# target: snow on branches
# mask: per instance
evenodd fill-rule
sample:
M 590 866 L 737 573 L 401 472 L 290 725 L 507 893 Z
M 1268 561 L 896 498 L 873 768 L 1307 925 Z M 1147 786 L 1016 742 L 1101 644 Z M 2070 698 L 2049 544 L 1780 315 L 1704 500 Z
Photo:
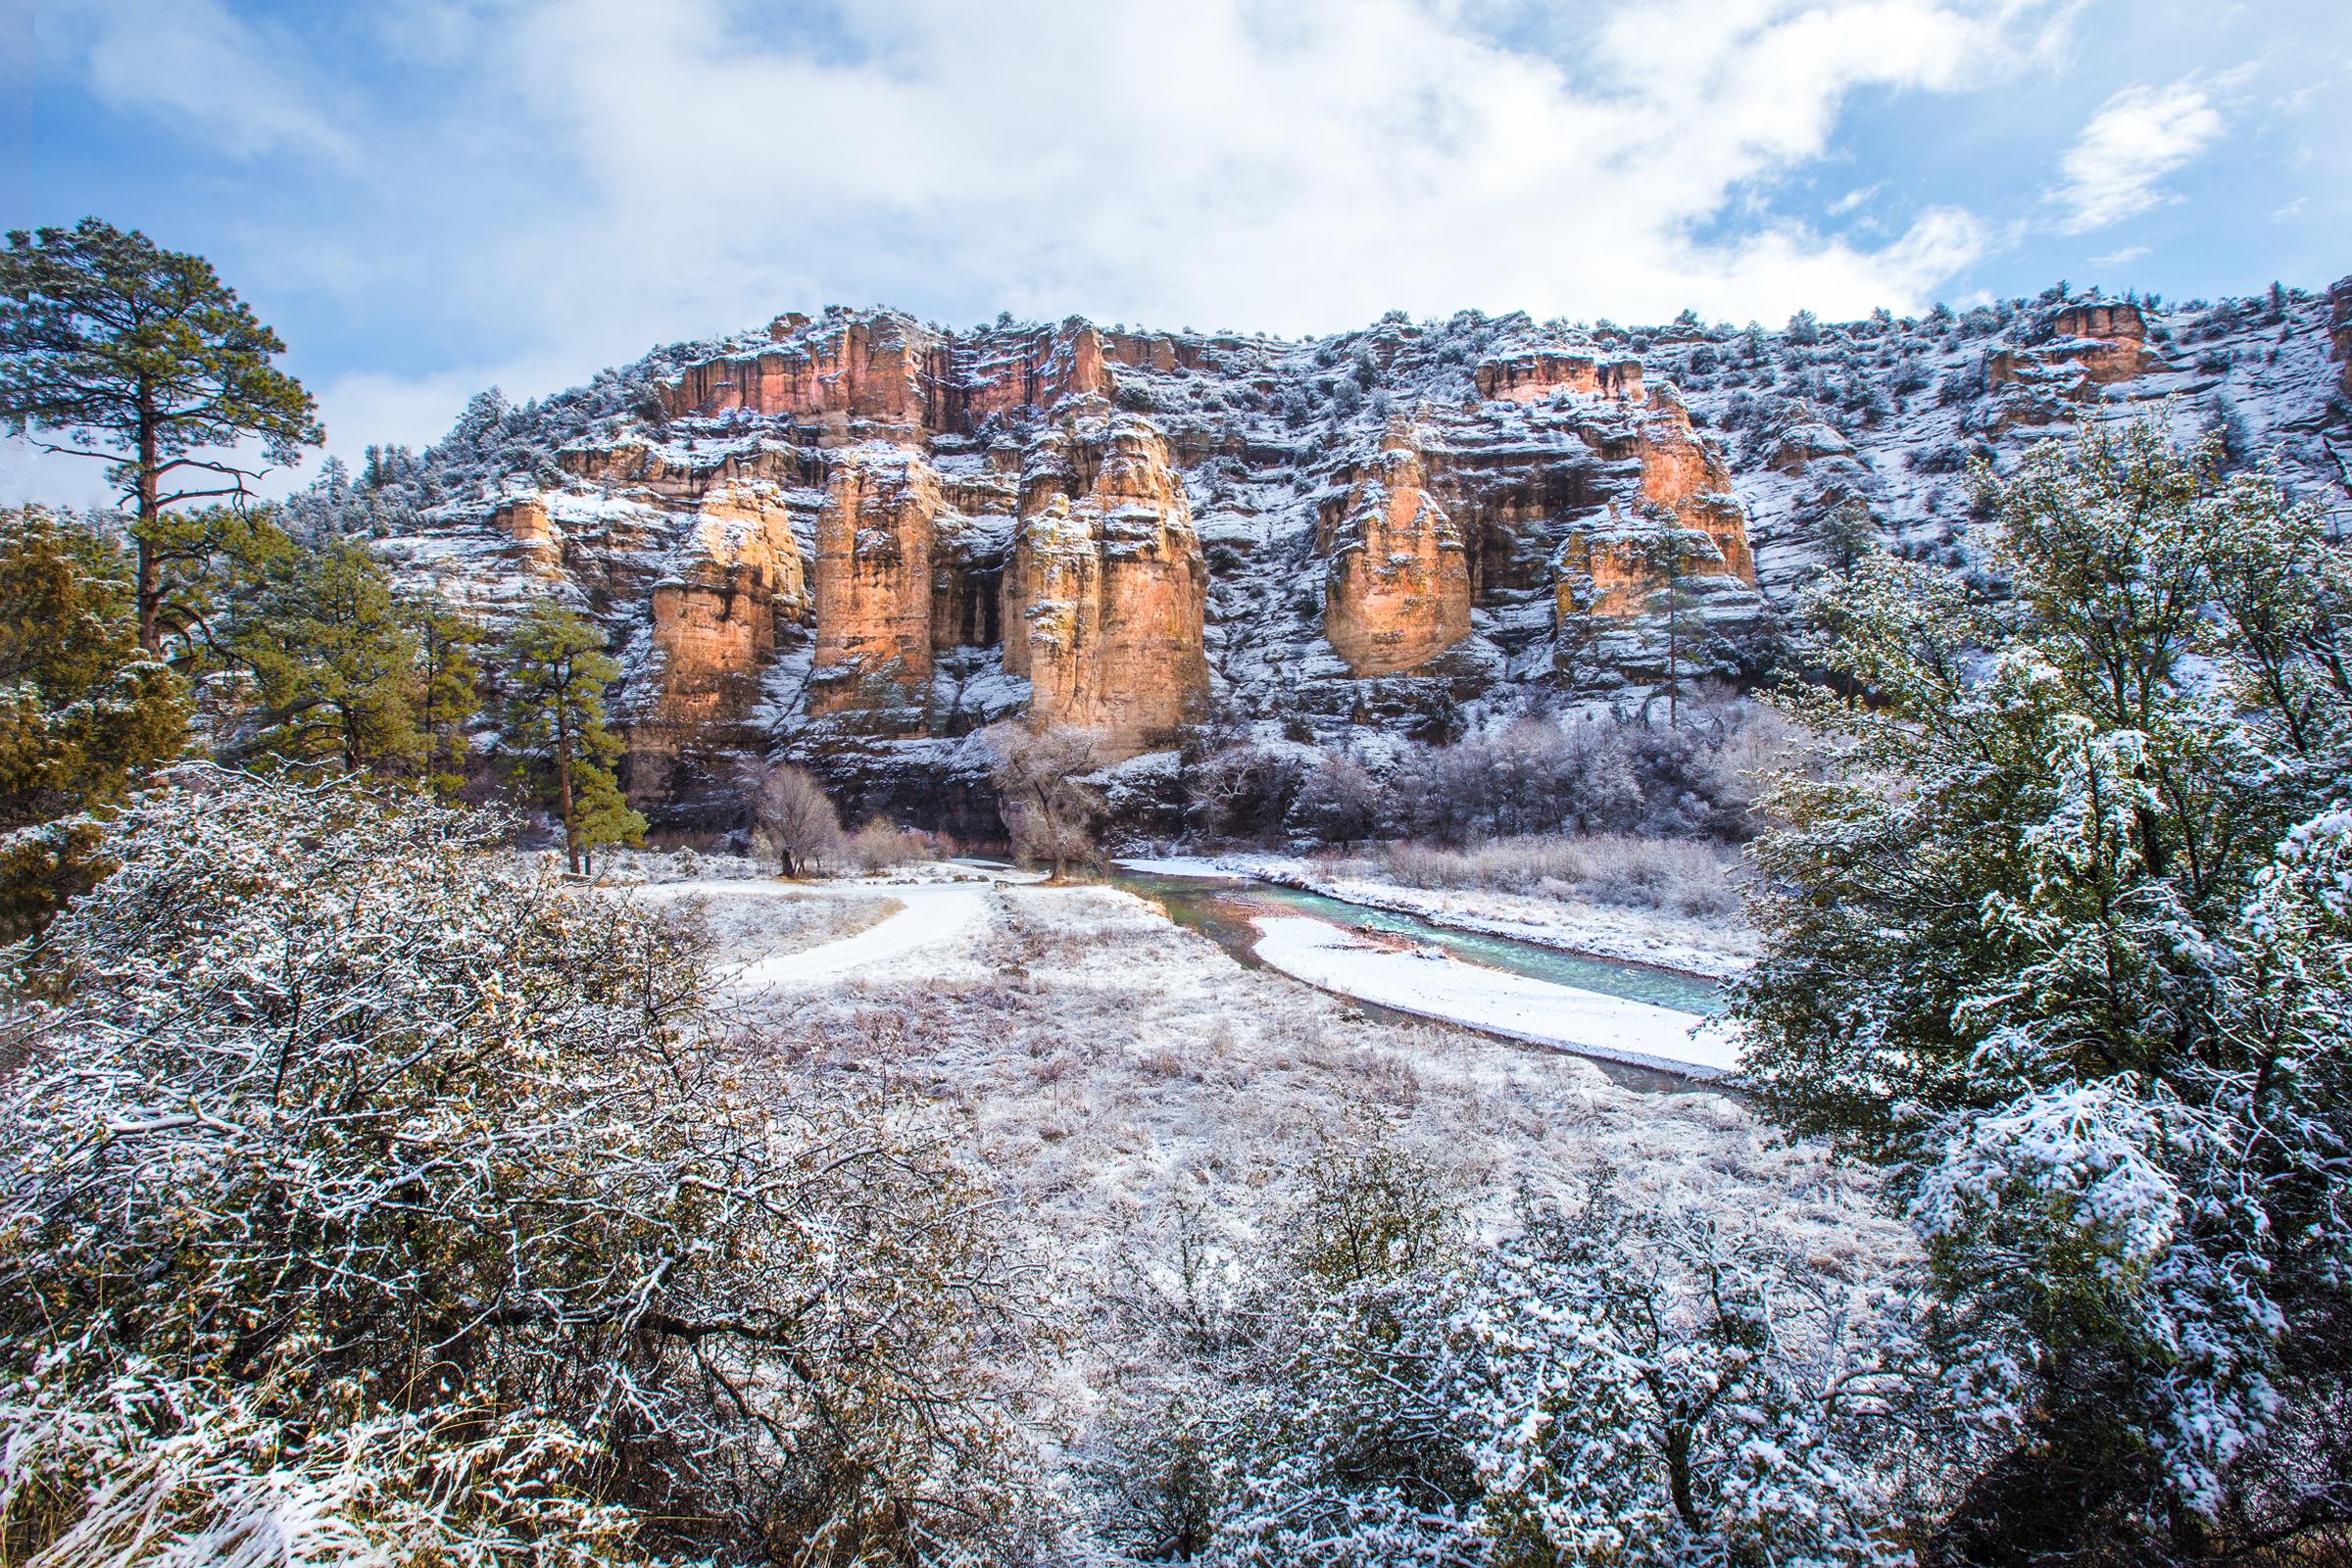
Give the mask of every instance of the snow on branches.
M 108 830 L 115 874 L 9 959 L 23 1004 L 9 1015 L 0 1154 L 0 1315 L 7 1350 L 0 1511 L 11 1559 L 46 1563 L 627 1563 L 773 1547 L 843 1561 L 878 1549 L 940 1562 L 988 1555 L 1029 1527 L 1034 1511 L 1016 1388 L 993 1370 L 1024 1330 L 1020 1269 L 993 1243 L 985 1196 L 920 1120 L 899 1105 L 818 1094 L 778 1078 L 702 1015 L 707 980 L 690 940 L 624 903 L 526 872 L 491 848 L 500 823 L 426 803 L 197 769 L 131 805 Z
M 2152 424 L 2133 424 L 2034 447 L 2011 474 L 1982 474 L 2000 596 L 1983 599 L 1929 568 L 1877 558 L 1814 595 L 1815 658 L 1827 677 L 1789 705 L 1828 737 L 1815 776 L 1783 780 L 1772 804 L 1785 823 L 1757 845 L 1769 954 L 1741 994 L 1752 1078 L 1786 1119 L 1891 1167 L 1954 1313 L 2033 1369 L 2020 1395 L 2031 1441 L 1975 1487 L 1956 1525 L 1962 1555 L 2000 1540 L 2091 1544 L 2143 1560 L 2197 1560 L 2222 1540 L 2291 1540 L 2352 1511 L 2352 1442 L 2331 1433 L 2352 1368 L 2342 1349 L 2352 1248 L 2352 1012 L 2346 1009 L 2345 798 L 2352 793 L 2352 567 L 2317 518 L 2260 472 L 2225 477 L 2217 450 L 2177 451 Z

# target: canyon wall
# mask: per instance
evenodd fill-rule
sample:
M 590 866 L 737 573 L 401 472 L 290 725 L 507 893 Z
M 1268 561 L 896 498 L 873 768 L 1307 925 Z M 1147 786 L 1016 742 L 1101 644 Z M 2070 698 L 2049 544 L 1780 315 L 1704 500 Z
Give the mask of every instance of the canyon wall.
M 382 545 L 395 564 L 500 615 L 550 596 L 600 618 L 625 670 L 613 710 L 628 732 L 627 792 L 661 823 L 719 823 L 741 809 L 732 759 L 784 755 L 822 768 L 852 813 L 874 808 L 986 833 L 986 760 L 974 733 L 1002 720 L 1094 728 L 1112 759 L 1183 743 L 1197 725 L 1347 746 L 1452 729 L 1532 703 L 1643 708 L 1666 681 L 1751 679 L 1770 668 L 1781 623 L 1806 582 L 1867 541 L 1964 569 L 1969 471 L 2085 419 L 2150 413 L 2194 435 L 2222 395 L 2311 495 L 2340 493 L 2336 398 L 2352 396 L 2352 278 L 2324 293 L 2162 312 L 2135 302 L 2062 298 L 1900 322 L 1794 323 L 1787 335 L 1692 323 L 1638 331 L 1464 315 L 1303 341 L 1059 321 L 947 329 L 883 310 L 790 314 L 725 341 L 678 347 L 428 454 L 414 520 Z

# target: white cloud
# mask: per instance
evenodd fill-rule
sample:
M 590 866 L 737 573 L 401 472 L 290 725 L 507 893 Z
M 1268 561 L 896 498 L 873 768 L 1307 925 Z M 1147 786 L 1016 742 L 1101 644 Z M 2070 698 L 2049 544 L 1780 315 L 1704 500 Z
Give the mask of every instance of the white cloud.
M 1885 187 L 1885 181 L 1879 181 L 1866 186 L 1850 190 L 1829 205 L 1828 214 L 1833 217 L 1841 217 L 1853 212 L 1871 202 Z
M 183 131 L 241 157 L 282 150 L 347 163 L 356 151 L 350 139 L 305 87 L 282 40 L 243 23 L 217 0 L 51 0 L 37 15 L 41 49 L 79 57 L 92 94 L 110 107 L 157 112 Z
M 2133 245 L 2120 248 L 2114 251 L 2089 258 L 2091 265 L 2102 267 L 2123 266 L 2141 259 L 2151 254 L 2150 247 L 2142 245 Z
M 1204 1 L 1177 10 L 1054 0 L 992 9 L 935 0 L 847 12 L 839 47 L 796 52 L 755 36 L 714 0 L 681 0 L 655 30 L 633 4 L 540 4 L 512 28 L 503 75 L 524 111 L 574 155 L 591 199 L 552 226 L 559 253 L 589 243 L 623 273 L 677 280 L 682 244 L 710 305 L 767 289 L 783 270 L 871 299 L 911 273 L 951 269 L 997 304 L 1031 311 L 1295 329 L 1356 323 L 1385 309 L 1527 308 L 1542 313 L 1784 315 L 1801 303 L 1834 312 L 1917 303 L 1919 248 L 1860 249 L 1785 224 L 1710 242 L 1693 236 L 1750 189 L 1823 155 L 1845 98 L 1863 87 L 1949 88 L 2004 59 L 2006 35 L 1993 10 L 1953 0 L 1688 0 L 1619 9 L 1570 71 L 1463 28 L 1450 8 L 1393 0 Z
M 377 44 L 429 72 L 434 93 L 381 102 L 290 49 L 240 62 L 220 0 L 84 0 L 76 11 L 94 84 L 173 117 L 213 108 L 235 148 L 327 148 L 354 161 L 343 185 L 368 194 L 354 227 L 279 220 L 249 285 L 333 297 L 359 318 L 397 298 L 471 360 L 506 367 L 514 395 L 546 391 L 665 340 L 753 324 L 783 309 L 884 302 L 961 320 L 1015 314 L 1300 332 L 1359 325 L 1391 308 L 1662 319 L 1688 305 L 1712 318 L 1780 319 L 1801 306 L 1835 316 L 1922 306 L 1995 242 L 1969 213 L 1936 208 L 1885 244 L 1770 217 L 1771 188 L 1829 154 L 1845 104 L 1862 91 L 1958 91 L 2039 64 L 2072 13 L 2070 0 L 1626 0 L 1550 42 L 1494 27 L 1483 0 L 1195 0 L 1181 7 L 1105 5 L 1097 0 L 910 0 L 806 7 L 786 25 L 746 0 L 667 0 L 658 19 L 636 0 L 402 0 Z M 414 377 L 319 376 L 317 390 L 337 450 L 442 429 L 478 372 L 441 368 Z M 221 74 L 162 70 L 134 36 L 140 18 Z
M 2081 233 L 2111 225 L 2169 200 L 2159 185 L 2164 176 L 2193 160 L 2223 132 L 2226 123 L 2205 90 L 2189 78 L 2163 87 L 2136 85 L 2113 94 L 2086 125 L 2061 164 L 2066 182 L 2050 196 L 2069 211 L 2059 224 L 2064 232 Z

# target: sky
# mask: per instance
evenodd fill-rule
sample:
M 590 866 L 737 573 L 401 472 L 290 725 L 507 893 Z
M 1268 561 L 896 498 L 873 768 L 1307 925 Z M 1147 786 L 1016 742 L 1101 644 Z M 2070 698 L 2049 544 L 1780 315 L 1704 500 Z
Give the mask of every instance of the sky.
M 539 397 L 663 343 L 751 328 L 787 310 L 883 303 L 956 326 L 1014 316 L 1299 334 L 1360 327 L 1391 309 L 1439 318 L 1465 308 L 1636 323 L 1693 309 L 1709 319 L 1780 321 L 1801 307 L 1833 319 L 2087 284 L 2186 297 L 2325 284 L 2352 270 L 2352 4 L 2333 0 L 0 0 L 0 227 L 69 224 L 88 214 L 208 258 L 290 345 L 286 364 L 318 397 L 333 453 L 434 439 L 478 389 Z M 0 450 L 0 499 L 88 504 L 104 489 L 95 466 L 28 456 Z

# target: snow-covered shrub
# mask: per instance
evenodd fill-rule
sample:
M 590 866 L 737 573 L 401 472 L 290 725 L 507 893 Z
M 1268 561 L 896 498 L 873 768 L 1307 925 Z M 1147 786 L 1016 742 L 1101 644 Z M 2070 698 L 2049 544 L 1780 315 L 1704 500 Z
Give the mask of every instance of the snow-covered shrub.
M 1429 1247 L 1391 1265 L 1300 1274 L 1282 1353 L 1217 1406 L 1202 1444 L 1215 1455 L 1214 1529 L 1206 1560 L 1238 1564 L 1558 1564 L 1893 1563 L 1910 1560 L 1905 1541 L 1946 1456 L 1963 1445 L 1982 1380 L 1932 1355 L 1910 1300 L 1892 1292 L 1822 1280 L 1798 1260 L 1690 1217 L 1635 1215 L 1599 1190 L 1579 1203 L 1524 1202 L 1513 1233 L 1484 1248 Z
M 40 1564 L 606 1564 L 775 1551 L 815 1560 L 959 1560 L 999 1549 L 1029 1515 L 1022 1444 L 994 1365 L 1023 1322 L 979 1192 L 908 1110 L 798 1086 L 702 1024 L 708 978 L 690 943 L 619 899 L 565 887 L 491 850 L 502 823 L 430 805 L 203 770 L 133 803 L 107 830 L 118 869 L 31 945 L 13 948 L 0 1111 L 0 1553 Z
M 1613 905 L 1665 909 L 1691 915 L 1730 915 L 1740 909 L 1740 884 L 1736 851 L 1702 841 L 1605 834 L 1587 836 L 1523 836 L 1497 839 L 1459 849 L 1415 843 L 1381 846 L 1373 858 L 1379 877 L 1417 888 L 1456 888 L 1577 897 Z
M 1379 825 L 1380 788 L 1367 769 L 1351 756 L 1328 752 L 1304 776 L 1285 820 L 1291 831 L 1323 844 L 1348 845 L 1370 836 Z
M 1565 725 L 1532 718 L 1444 747 L 1414 747 L 1402 753 L 1389 779 L 1383 824 L 1393 832 L 1455 845 L 1507 836 L 1634 832 L 1662 836 L 1740 838 L 1749 832 L 1750 788 L 1728 749 L 1741 734 L 1734 722 L 1703 727 L 1593 722 Z

